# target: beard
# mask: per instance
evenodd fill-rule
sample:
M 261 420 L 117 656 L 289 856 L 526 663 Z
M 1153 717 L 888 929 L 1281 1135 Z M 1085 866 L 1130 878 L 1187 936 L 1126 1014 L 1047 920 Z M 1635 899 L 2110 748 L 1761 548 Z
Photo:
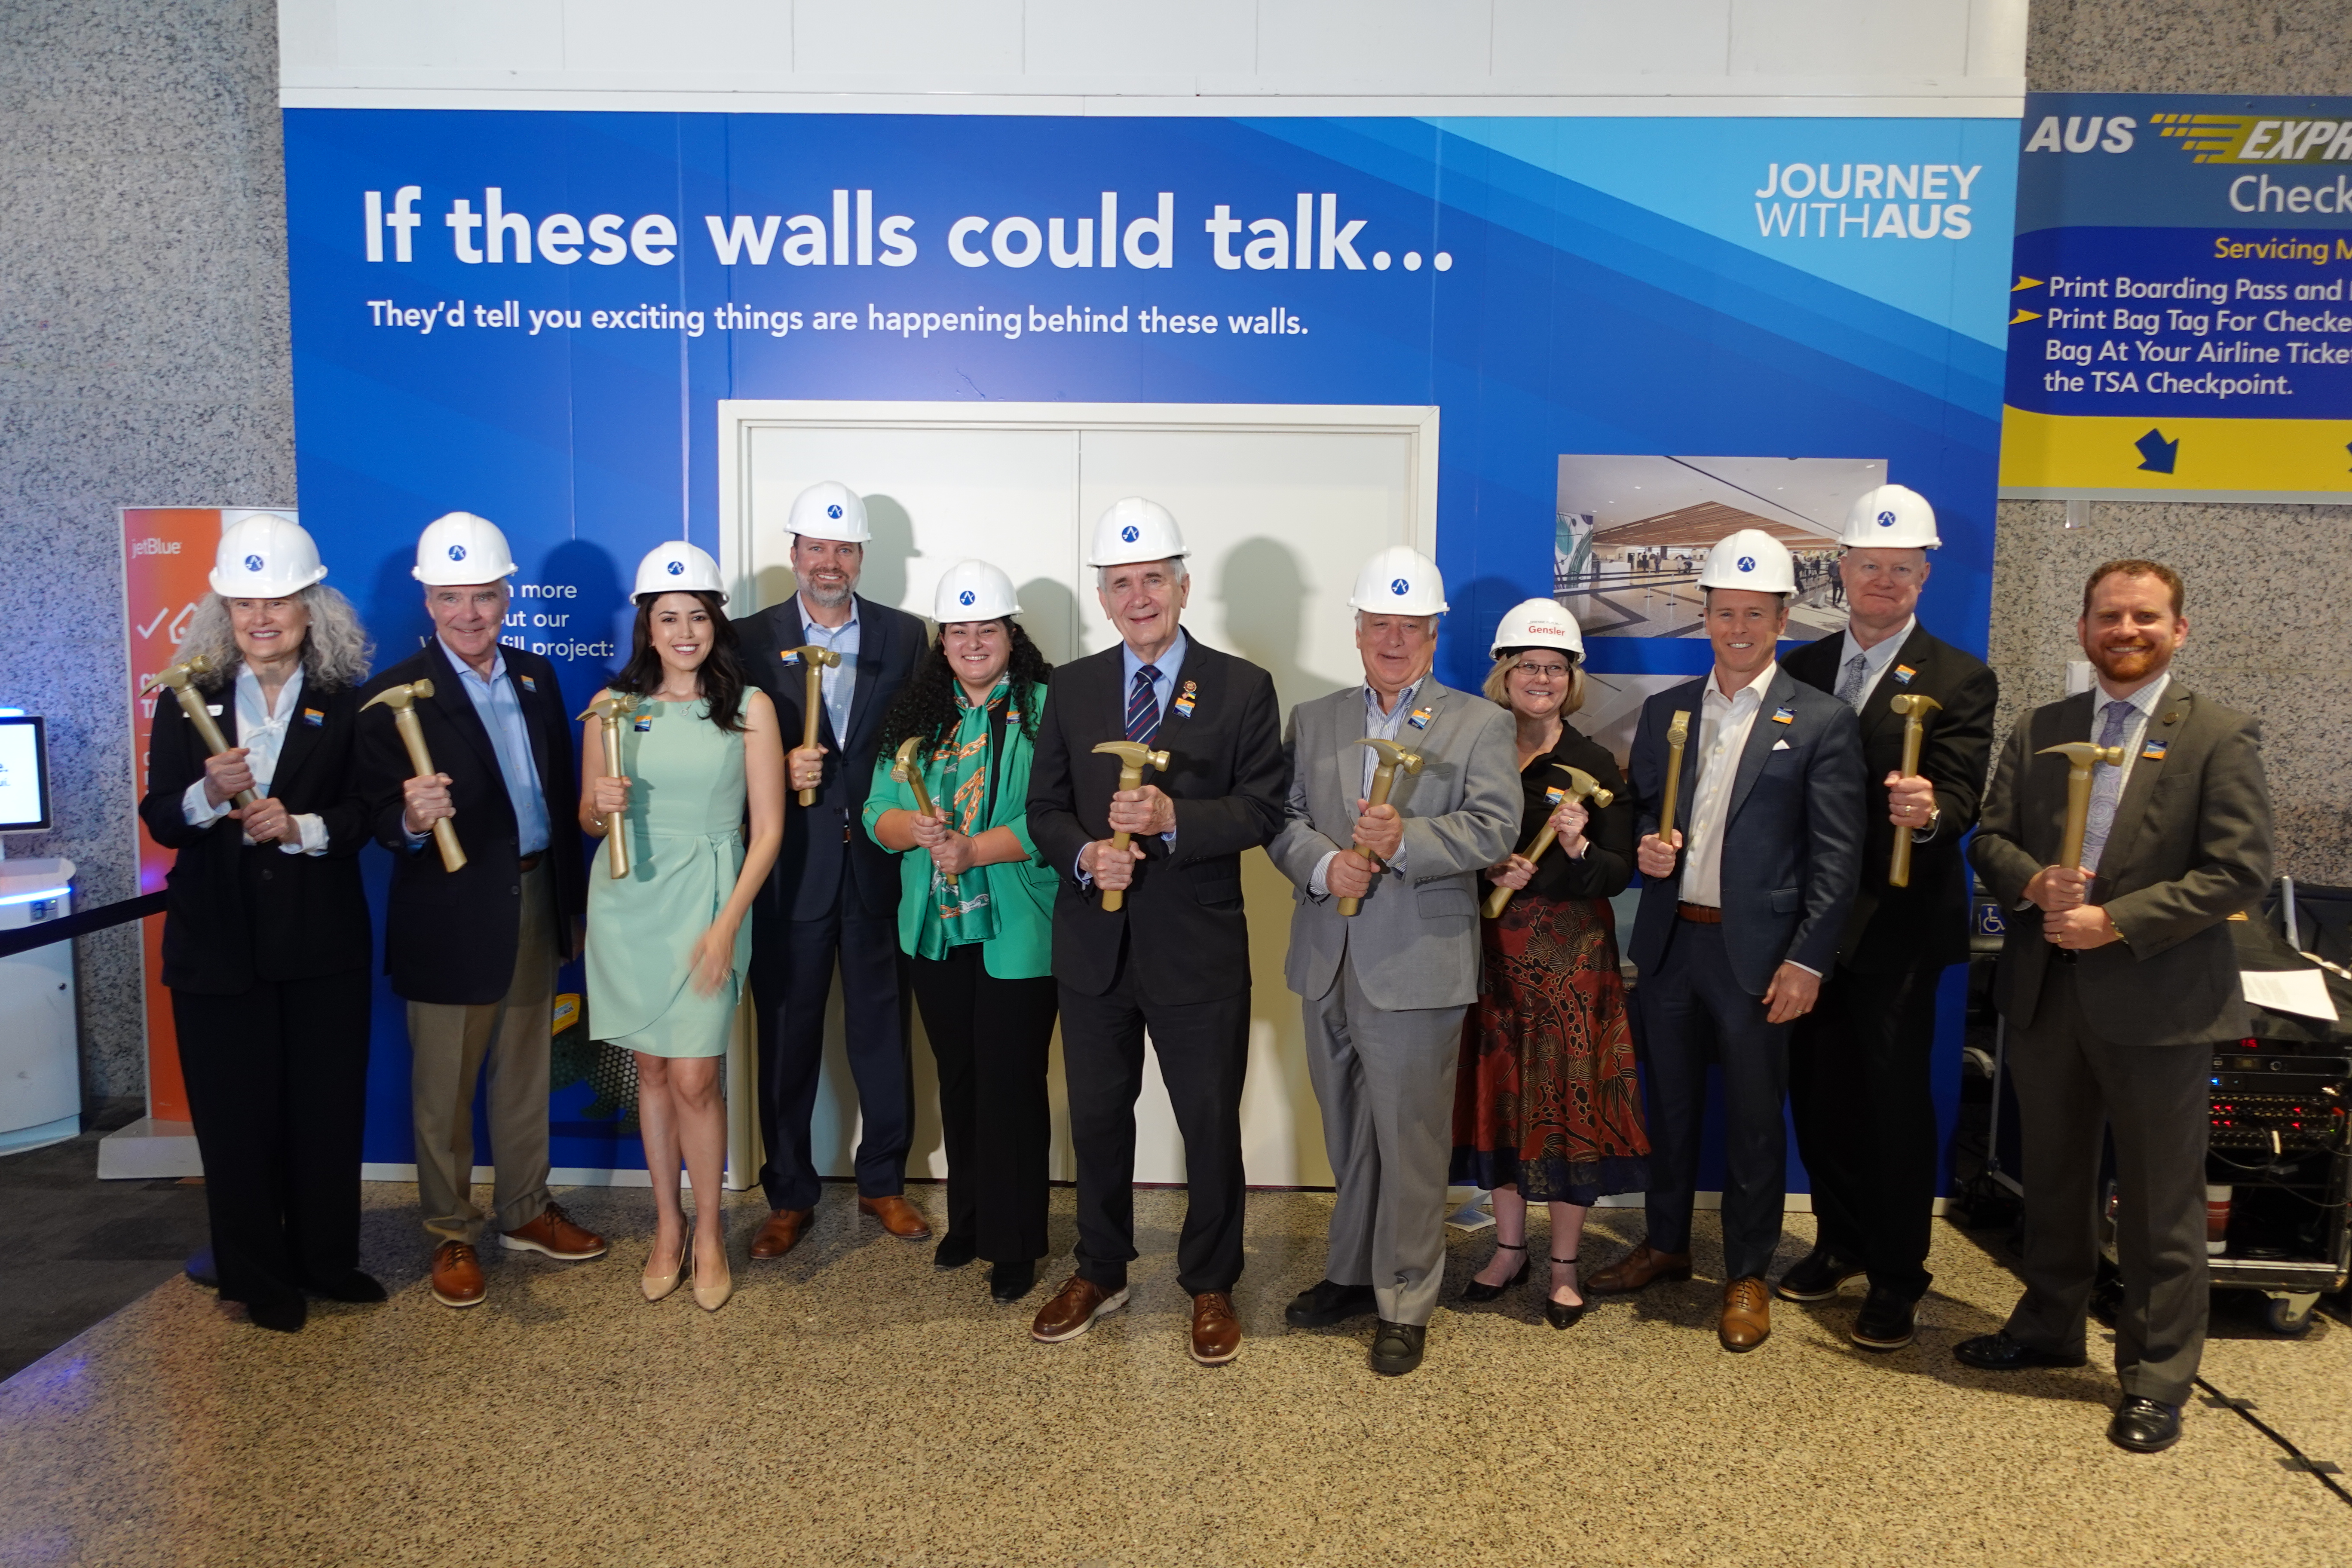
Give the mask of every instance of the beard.
M 2118 647 L 2103 645 L 2091 650 L 2092 660 L 2101 674 L 2113 683 L 2122 685 L 2136 683 L 2146 679 L 2161 668 L 2166 651 L 2161 644 L 2150 643 Z
M 854 590 L 854 582 L 835 588 L 813 583 L 803 583 L 799 589 L 811 604 L 822 608 L 830 609 L 839 608 L 850 602 Z

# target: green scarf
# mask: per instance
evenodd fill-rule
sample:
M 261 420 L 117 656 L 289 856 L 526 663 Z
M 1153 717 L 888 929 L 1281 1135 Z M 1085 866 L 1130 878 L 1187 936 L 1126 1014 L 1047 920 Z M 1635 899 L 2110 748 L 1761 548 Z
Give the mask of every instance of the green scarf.
M 985 830 L 991 769 L 992 713 L 1010 708 L 1010 677 L 1001 679 L 984 705 L 971 705 L 959 686 L 956 695 L 961 717 L 951 741 L 935 747 L 926 765 L 935 801 L 944 806 L 951 827 L 969 837 Z M 992 866 L 975 866 L 960 874 L 955 889 L 934 868 L 929 888 L 937 923 L 926 921 L 919 945 L 919 956 L 939 959 L 951 947 L 992 940 L 999 934 L 999 922 L 992 894 Z M 1005 723 L 1018 724 L 1019 714 L 1006 710 Z

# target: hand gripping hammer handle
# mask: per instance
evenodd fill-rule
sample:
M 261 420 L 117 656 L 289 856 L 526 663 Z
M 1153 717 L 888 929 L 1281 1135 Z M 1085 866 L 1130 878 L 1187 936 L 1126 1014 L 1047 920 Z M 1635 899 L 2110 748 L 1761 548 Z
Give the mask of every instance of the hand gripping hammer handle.
M 1367 739 L 1357 743 L 1373 747 L 1380 757 L 1367 800 L 1367 811 L 1386 805 L 1391 794 L 1396 773 L 1401 768 L 1409 774 L 1417 773 L 1422 764 L 1422 757 L 1417 753 L 1404 751 L 1389 742 Z M 1338 913 L 1344 918 L 1352 918 L 1360 912 L 1362 901 L 1359 898 L 1344 896 L 1338 900 Z M 1350 846 L 1354 852 L 1371 858 L 1370 851 L 1358 844 Z
M 784 651 L 787 657 L 796 655 L 803 665 L 805 675 L 803 749 L 814 749 L 818 745 L 821 705 L 823 700 L 822 676 L 824 668 L 839 666 L 841 656 L 836 651 L 810 645 Z M 798 803 L 804 808 L 814 806 L 818 791 L 814 787 L 798 790 Z
M 1153 751 L 1136 742 L 1107 742 L 1092 748 L 1097 752 L 1118 755 L 1122 761 L 1118 787 L 1121 792 L 1131 792 L 1141 787 L 1143 769 L 1148 766 L 1162 773 L 1167 772 L 1170 757 L 1166 750 Z M 1107 911 L 1115 912 L 1123 908 L 1123 889 L 1108 889 L 1102 894 L 1101 907 Z M 1116 831 L 1112 840 L 1115 853 L 1125 854 L 1131 837 L 1127 831 Z
M 599 721 L 605 777 L 625 777 L 621 756 L 621 719 L 634 707 L 629 699 L 615 693 L 593 703 L 580 717 L 583 721 L 593 716 Z M 627 846 L 625 813 L 606 813 L 604 822 L 608 849 L 609 876 L 613 879 L 624 879 L 630 874 L 630 857 Z
M 1585 772 L 1565 763 L 1554 763 L 1553 767 L 1569 774 L 1570 782 L 1569 794 L 1571 798 L 1591 801 L 1595 806 L 1604 808 L 1613 803 L 1615 795 Z M 1549 820 L 1528 848 L 1526 858 L 1537 862 L 1557 841 L 1556 832 Z M 1499 918 L 1517 889 L 1498 884 L 1488 898 L 1486 912 L 1488 918 Z
M 1925 694 L 1906 693 L 1893 697 L 1889 707 L 1906 719 L 1900 773 L 1906 778 L 1916 776 L 1924 733 L 1926 713 L 1941 706 Z M 1914 829 L 1900 826 L 1895 829 L 1888 878 L 1889 886 L 1902 888 L 1908 887 Z
M 2065 756 L 2070 767 L 2066 812 L 2063 826 L 2060 865 L 2072 868 L 2080 868 L 2095 767 L 2102 763 L 2119 767 L 2125 758 L 2122 746 L 2103 747 L 2088 742 L 2069 742 L 2042 749 L 2042 753 Z
M 395 724 L 409 757 L 414 776 L 425 777 L 436 773 L 413 704 L 416 698 L 431 698 L 434 687 L 428 679 L 407 685 L 389 688 L 370 700 L 366 707 L 382 704 L 391 708 Z M 433 836 L 446 871 L 454 874 L 467 863 L 450 820 L 442 817 L 432 824 Z
M 894 757 L 891 776 L 908 784 L 919 815 L 929 818 L 933 811 L 933 801 L 928 791 L 916 753 L 920 748 L 920 737 L 911 736 L 902 742 Z M 941 872 L 941 876 L 950 889 L 960 892 L 960 883 L 956 874 Z
M 155 684 L 167 685 L 209 754 L 215 755 L 231 749 L 193 679 L 210 672 L 209 659 L 195 658 L 163 671 L 156 677 Z M 231 803 L 238 808 L 252 806 L 259 797 L 255 791 L 248 789 L 236 793 Z M 277 840 L 256 840 L 257 846 L 268 847 Z

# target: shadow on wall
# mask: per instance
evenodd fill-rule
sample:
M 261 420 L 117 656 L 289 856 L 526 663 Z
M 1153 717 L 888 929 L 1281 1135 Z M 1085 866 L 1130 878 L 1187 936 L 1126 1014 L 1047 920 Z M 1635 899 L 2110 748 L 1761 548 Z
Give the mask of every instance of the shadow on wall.
M 872 539 L 866 548 L 863 571 L 857 591 L 869 600 L 887 605 L 899 605 L 908 590 L 908 560 L 918 554 L 912 521 L 903 505 L 888 495 L 877 494 L 865 497 L 866 518 Z
M 1066 584 L 1049 578 L 1034 578 L 1016 588 L 1016 599 L 1022 607 L 1021 623 L 1050 663 L 1057 667 L 1078 658 L 1082 651 L 1079 639 L 1080 616 L 1087 609 Z
M 517 595 L 509 605 L 509 623 L 501 637 L 551 658 L 559 646 L 609 642 L 609 649 L 580 656 L 593 661 L 600 673 L 596 685 L 625 665 L 632 648 L 635 608 L 630 598 L 635 563 L 620 563 L 603 547 L 574 539 L 556 547 L 545 557 L 536 580 L 519 573 Z M 572 587 L 577 596 L 545 599 L 523 595 L 520 589 L 536 582 Z M 565 694 L 583 704 L 594 689 L 584 675 L 574 673 L 575 689 Z
M 1489 648 L 1505 613 L 1530 596 L 1521 583 L 1487 575 L 1456 587 L 1449 584 L 1448 600 L 1452 605 L 1441 640 L 1437 667 L 1441 679 L 1458 689 L 1476 693 L 1494 664 Z
M 1289 709 L 1346 683 L 1350 674 L 1309 671 L 1301 661 L 1305 635 L 1299 611 L 1310 586 L 1299 558 L 1288 543 L 1263 536 L 1237 544 L 1223 560 L 1214 592 L 1223 611 L 1224 635 L 1233 652 L 1269 671 L 1286 723 Z

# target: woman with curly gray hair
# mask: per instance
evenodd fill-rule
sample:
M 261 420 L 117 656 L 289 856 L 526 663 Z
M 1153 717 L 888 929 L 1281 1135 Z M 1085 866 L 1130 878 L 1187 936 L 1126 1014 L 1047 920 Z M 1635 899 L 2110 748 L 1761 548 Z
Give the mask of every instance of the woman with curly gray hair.
M 211 756 L 176 703 L 157 704 L 141 816 L 152 838 L 178 853 L 169 878 L 163 957 L 194 1127 L 202 1156 L 220 1296 L 244 1303 L 255 1325 L 290 1332 L 304 1324 L 307 1291 L 346 1302 L 383 1301 L 383 1288 L 358 1268 L 360 1149 L 369 1033 L 371 934 L 356 856 L 370 836 L 351 766 L 359 692 L 372 648 L 352 605 L 324 578 L 313 541 L 291 520 L 263 512 L 225 530 L 208 594 L 192 617 L 179 657 L 205 659 L 198 685 L 232 745 Z

